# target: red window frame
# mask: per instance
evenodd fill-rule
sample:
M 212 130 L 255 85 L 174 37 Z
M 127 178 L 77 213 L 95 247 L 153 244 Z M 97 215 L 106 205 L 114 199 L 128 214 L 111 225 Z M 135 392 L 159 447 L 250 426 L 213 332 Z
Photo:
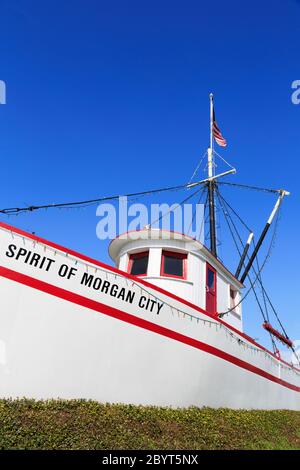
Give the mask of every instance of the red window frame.
M 187 254 L 173 251 L 168 251 L 164 250 L 162 251 L 161 262 L 161 266 L 160 275 L 166 277 L 181 279 L 187 279 Z M 164 272 L 164 260 L 165 256 L 171 256 L 183 260 L 183 275 L 179 276 L 167 273 Z
M 149 250 L 146 251 L 137 253 L 133 253 L 129 255 L 129 259 L 127 272 L 130 274 L 131 274 L 132 265 L 134 260 L 141 258 L 145 256 L 148 256 L 148 261 L 149 263 Z M 139 277 L 143 276 L 147 276 L 148 269 L 148 265 L 147 263 L 147 268 L 146 272 L 142 274 L 133 275 Z
M 208 263 L 206 263 L 206 310 L 207 308 L 207 294 L 209 293 L 208 280 L 208 274 L 209 270 L 214 273 L 214 287 L 215 288 L 211 289 L 214 300 L 213 311 L 209 313 L 216 314 L 217 314 L 217 272 L 215 268 Z

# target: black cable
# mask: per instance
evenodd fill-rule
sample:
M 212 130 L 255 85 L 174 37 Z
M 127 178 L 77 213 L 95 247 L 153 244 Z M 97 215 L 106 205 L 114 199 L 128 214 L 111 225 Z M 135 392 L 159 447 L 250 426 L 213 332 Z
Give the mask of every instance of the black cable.
M 110 200 L 114 200 L 118 199 L 122 195 L 114 195 L 112 196 L 97 198 L 89 200 L 69 202 L 63 203 L 54 204 L 38 205 L 33 205 L 26 207 L 21 207 L 5 208 L 0 210 L 0 214 L 1 213 L 8 215 L 17 214 L 25 212 L 30 212 L 42 209 L 55 208 L 68 208 L 96 203 Z M 178 190 L 186 188 L 190 185 L 187 184 L 176 186 L 163 188 L 140 192 L 126 194 L 122 197 L 128 197 L 141 196 L 149 194 L 153 194 L 168 191 Z M 256 187 L 252 186 L 226 182 L 219 182 L 218 184 L 228 185 L 261 191 L 274 193 L 278 193 L 278 190 L 263 188 Z
M 279 318 L 274 306 L 271 301 L 270 297 L 269 297 L 263 284 L 261 274 L 261 270 L 259 266 L 258 258 L 256 258 L 257 266 L 257 273 L 254 267 L 252 267 L 253 271 L 256 276 L 261 288 L 264 304 L 266 316 L 264 314 L 256 293 L 254 286 L 249 276 L 248 277 L 252 287 L 253 287 L 253 292 L 255 296 L 258 305 L 262 314 L 264 321 L 269 321 L 268 308 L 267 309 L 266 297 L 282 330 L 285 335 L 288 340 L 289 338 L 285 329 L 282 323 Z M 279 212 L 278 212 L 275 224 L 274 233 L 271 245 L 272 245 L 276 231 L 279 218 Z M 275 350 L 276 346 L 273 336 L 270 333 L 270 337 Z M 228 215 L 237 233 L 238 233 L 236 228 L 229 213 Z M 229 205 L 218 191 L 217 195 L 223 199 L 223 201 Z M 235 243 L 239 253 L 240 256 L 239 250 L 236 243 Z M 222 203 L 221 205 L 222 209 L 223 209 Z M 231 235 L 233 236 L 232 230 Z M 224 215 L 226 215 L 224 211 Z M 240 241 L 242 243 L 241 238 Z
M 132 197 L 158 193 L 163 192 L 170 191 L 174 191 L 187 188 L 188 184 L 181 185 L 172 187 L 168 187 L 146 191 L 139 192 L 122 195 L 116 195 L 103 197 L 89 200 L 70 202 L 63 203 L 42 205 L 36 206 L 32 206 L 17 208 L 19 207 L 1 209 L 0 212 L 7 215 L 25 212 L 30 212 L 41 209 L 56 208 L 68 208 L 90 204 L 106 201 L 112 200 L 116 200 L 121 197 Z
M 252 229 L 248 227 L 248 226 L 240 216 L 233 208 L 223 196 L 219 193 L 219 195 L 221 198 L 231 210 L 236 216 L 240 221 L 245 228 L 251 233 L 252 231 Z
M 232 237 L 235 245 L 238 252 L 239 256 L 241 256 L 241 253 L 237 243 L 233 232 L 229 222 L 228 217 L 233 225 L 234 225 L 231 218 L 229 213 L 228 213 L 224 207 L 222 202 L 219 196 L 219 192 L 217 188 L 216 193 L 227 224 Z M 254 285 L 249 275 L 248 276 L 251 285 L 251 287 L 256 298 L 257 303 L 261 311 L 263 317 L 265 321 L 265 318 L 264 313 L 261 306 L 254 288 Z M 234 305 L 233 309 L 237 307 L 235 306 Z M 240 241 L 242 243 L 241 238 Z
M 196 215 L 197 211 L 197 207 L 195 207 L 192 218 L 189 228 L 188 229 L 187 234 L 188 236 L 193 225 Z M 205 191 L 205 187 L 203 187 L 201 192 L 200 196 L 199 196 L 197 204 L 200 204 L 202 197 Z
M 255 275 L 258 273 L 258 277 L 257 279 L 260 285 L 261 290 L 262 294 L 265 311 L 264 321 L 268 320 L 269 322 L 269 317 L 268 312 L 264 291 L 261 274 L 259 270 L 258 261 L 258 257 L 256 257 L 257 269 L 257 273 L 254 267 L 252 267 L 253 270 Z M 251 231 L 246 225 L 241 218 L 228 202 L 227 202 L 223 196 L 219 193 L 219 197 L 223 200 L 224 204 L 232 210 L 234 214 L 238 217 L 242 224 L 250 231 Z M 243 243 L 235 224 L 229 212 L 228 215 L 234 228 L 236 233 L 239 238 L 241 244 L 243 247 Z M 255 289 L 253 289 L 257 302 L 258 303 L 261 310 L 262 311 Z M 241 258 L 241 254 L 239 253 L 239 254 Z M 247 256 L 248 258 L 249 260 L 249 256 Z
M 236 183 L 225 182 L 223 181 L 221 182 L 219 182 L 219 184 L 226 185 L 234 186 L 242 188 L 248 189 L 265 192 L 273 193 L 277 193 L 280 191 L 275 189 L 264 188 L 253 186 Z
M 261 280 L 261 288 L 264 295 L 268 301 L 269 304 L 285 336 L 289 339 L 289 337 L 282 323 L 268 294 Z M 278 211 L 275 223 L 274 232 L 274 234 L 272 240 L 272 245 L 273 243 L 273 242 L 277 227 L 279 219 L 279 214 L 280 212 Z M 259 269 L 259 267 L 258 260 L 257 261 L 257 265 Z M 253 267 L 253 269 L 255 273 L 255 269 Z
M 198 193 L 201 191 L 203 191 L 202 187 L 201 189 L 198 189 L 193 193 L 188 196 L 179 203 L 177 204 L 176 208 L 179 207 L 193 197 Z M 149 227 L 153 226 L 156 222 L 161 222 L 159 221 L 173 210 L 174 209 L 170 209 L 170 210 L 163 214 L 158 218 L 154 221 L 149 224 Z
M 264 295 L 265 293 L 265 289 L 263 285 L 261 274 L 261 270 L 259 268 L 258 261 L 258 257 L 256 257 L 257 267 L 257 273 L 253 265 L 252 267 L 254 274 L 257 275 L 257 279 L 260 285 L 262 292 L 267 317 L 268 319 L 268 313 Z M 226 207 L 228 207 L 238 216 L 239 220 L 243 223 L 242 220 L 230 205 L 225 199 L 219 192 L 219 196 L 223 201 Z M 232 218 L 229 212 L 228 211 L 228 215 L 235 230 L 242 246 L 243 246 L 243 243 L 241 238 L 236 227 Z M 275 224 L 273 238 L 272 236 L 271 246 L 273 245 L 278 223 L 279 215 L 279 211 L 278 211 Z M 249 259 L 249 255 L 247 255 L 248 261 Z
M 222 210 L 229 228 L 230 232 L 235 244 L 237 250 L 239 254 L 241 257 L 241 253 L 239 249 L 233 233 L 229 223 L 227 219 L 227 215 L 234 227 L 238 235 L 238 237 L 242 245 L 242 241 L 238 233 L 234 223 L 230 215 L 223 206 L 222 201 L 221 203 L 220 196 L 221 196 L 218 190 L 217 191 L 217 197 L 220 203 L 221 207 Z M 254 282 L 252 282 L 249 272 L 247 276 L 249 280 L 251 287 L 251 288 L 246 295 L 252 290 L 254 294 L 256 301 L 264 321 L 266 322 L 267 319 L 265 315 L 257 295 L 254 285 L 257 279 L 260 279 L 261 273 L 259 270 L 258 273 Z M 273 348 L 274 354 L 277 350 L 276 345 L 273 337 L 270 332 L 270 338 Z M 230 311 L 234 310 L 239 304 L 241 301 L 238 304 L 233 307 Z M 267 313 L 267 308 L 266 311 Z

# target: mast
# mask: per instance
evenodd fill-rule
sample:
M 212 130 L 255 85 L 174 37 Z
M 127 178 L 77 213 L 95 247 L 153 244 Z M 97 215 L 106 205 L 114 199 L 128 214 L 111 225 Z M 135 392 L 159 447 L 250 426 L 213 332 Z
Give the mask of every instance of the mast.
M 213 178 L 213 95 L 214 94 L 210 93 L 210 146 L 208 149 L 208 175 L 209 181 L 207 185 L 208 189 L 209 209 L 210 233 L 210 250 L 215 257 L 217 257 L 216 234 L 215 208 L 215 182 Z

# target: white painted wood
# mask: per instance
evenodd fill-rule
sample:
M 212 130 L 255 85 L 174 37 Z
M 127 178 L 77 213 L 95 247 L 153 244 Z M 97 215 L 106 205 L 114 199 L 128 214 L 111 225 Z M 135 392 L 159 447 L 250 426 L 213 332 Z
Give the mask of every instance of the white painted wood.
M 207 352 L 174 339 L 109 316 L 105 309 L 109 307 L 130 314 L 131 318 L 146 320 L 151 324 L 199 342 L 207 347 L 211 346 L 264 372 L 300 388 L 300 372 L 285 364 L 225 325 L 207 323 L 212 319 L 194 307 L 141 283 L 139 279 L 129 280 L 124 275 L 113 272 L 111 268 L 84 261 L 79 256 L 67 255 L 64 250 L 54 249 L 46 243 L 39 243 L 1 227 L 0 232 L 0 252 L 2 272 L 0 279 L 0 397 L 57 398 L 79 398 L 94 399 L 100 402 L 146 404 L 168 406 L 210 406 L 215 407 L 275 409 L 280 408 L 300 410 L 300 393 L 295 391 Z M 4 268 L 32 280 L 43 281 L 45 286 L 53 286 L 78 295 L 83 299 L 94 300 L 102 305 L 99 312 L 4 277 Z M 108 282 L 120 292 L 121 287 L 134 293 L 134 301 L 130 303 L 116 297 L 81 284 L 80 280 L 87 274 Z M 6 256 L 9 245 L 14 245 L 17 251 L 21 248 L 54 260 L 48 271 L 25 262 L 25 256 L 19 258 Z M 142 295 L 164 304 L 159 314 L 144 309 L 139 303 Z M 63 265 L 76 270 L 76 274 L 69 279 L 57 275 Z M 159 250 L 156 244 L 152 260 L 155 268 Z M 193 277 L 195 265 L 191 270 Z M 202 260 L 196 257 L 197 263 Z

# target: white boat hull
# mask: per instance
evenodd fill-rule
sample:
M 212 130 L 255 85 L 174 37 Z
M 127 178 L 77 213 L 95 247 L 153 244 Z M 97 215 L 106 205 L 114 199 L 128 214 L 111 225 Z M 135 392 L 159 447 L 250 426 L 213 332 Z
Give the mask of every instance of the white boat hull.
M 61 398 L 81 398 L 107 402 L 181 407 L 196 406 L 267 409 L 289 409 L 300 410 L 300 371 L 279 360 L 251 340 L 192 305 L 137 279 L 132 279 L 125 274 L 50 243 L 1 224 L 0 229 L 1 260 L 0 265 L 0 398 L 26 397 L 38 399 Z M 54 260 L 46 271 L 46 260 L 42 267 L 30 263 L 30 257 L 33 253 Z M 110 285 L 106 292 L 86 284 L 86 279 L 92 279 L 96 286 L 106 281 Z M 65 271 L 73 274 L 62 276 L 61 266 L 66 266 Z M 16 259 L 20 247 L 27 251 Z M 148 299 L 153 302 L 145 308 Z M 158 314 L 158 306 L 163 303 Z

